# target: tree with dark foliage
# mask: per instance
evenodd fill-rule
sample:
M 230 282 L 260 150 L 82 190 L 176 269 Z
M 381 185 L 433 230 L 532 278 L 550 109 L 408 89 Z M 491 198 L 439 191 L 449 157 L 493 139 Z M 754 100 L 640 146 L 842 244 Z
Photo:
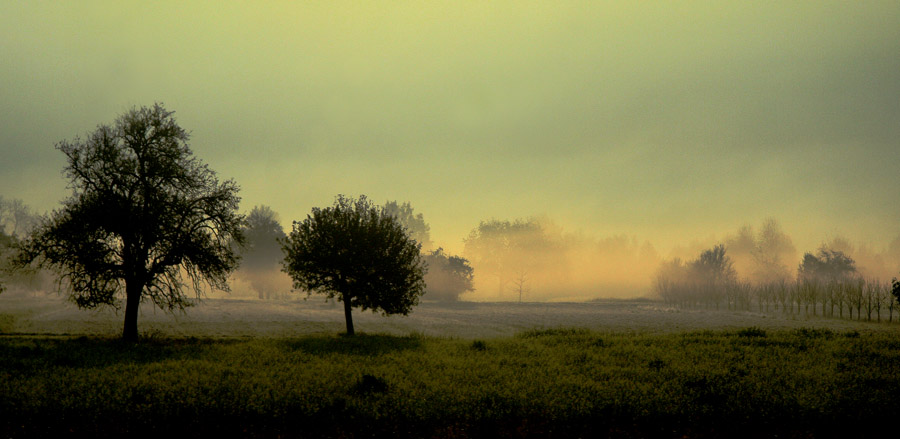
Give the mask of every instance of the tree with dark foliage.
M 354 334 L 351 307 L 383 311 L 384 315 L 395 314 L 407 315 L 417 303 L 425 288 L 424 276 L 426 268 L 420 253 L 421 244 L 412 239 L 395 217 L 375 206 L 363 195 L 357 200 L 339 195 L 331 208 L 314 208 L 303 222 L 293 222 L 293 230 L 284 242 L 283 249 L 285 253 L 284 271 L 292 277 L 294 288 L 322 294 L 343 301 L 348 336 Z
M 71 299 L 81 308 L 94 308 L 102 305 L 121 306 L 121 294 L 125 296 L 123 340 L 134 341 L 138 338 L 137 321 L 139 304 L 146 299 L 165 310 L 182 310 L 191 303 L 184 292 L 185 275 L 199 298 L 204 283 L 212 288 L 228 290 L 227 277 L 239 261 L 230 244 L 243 242 L 241 227 L 243 219 L 237 212 L 239 188 L 233 180 L 219 182 L 215 173 L 193 156 L 188 144 L 189 134 L 177 124 L 171 112 L 156 104 L 127 111 L 111 125 L 101 125 L 84 140 L 63 141 L 55 145 L 67 158 L 66 174 L 73 192 L 60 208 L 42 221 L 22 244 L 18 264 L 26 265 L 34 261 L 57 272 L 60 288 L 69 287 Z
M 844 252 L 837 250 L 833 250 L 823 246 L 818 251 L 817 255 L 808 252 L 804 254 L 803 259 L 798 269 L 798 274 L 800 278 L 809 279 L 816 279 L 822 281 L 843 281 L 848 279 L 857 273 L 855 262 L 852 258 L 844 254 Z

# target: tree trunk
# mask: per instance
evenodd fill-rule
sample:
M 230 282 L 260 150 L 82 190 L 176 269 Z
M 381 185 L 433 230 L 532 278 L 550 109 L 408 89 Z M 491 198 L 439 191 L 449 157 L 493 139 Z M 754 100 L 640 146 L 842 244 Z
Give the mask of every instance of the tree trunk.
M 123 334 L 123 340 L 129 342 L 136 342 L 138 338 L 137 319 L 143 285 L 135 280 L 126 280 L 126 304 Z
M 343 295 L 342 300 L 344 303 L 344 308 L 346 324 L 346 329 L 347 335 L 355 335 L 354 330 L 351 312 L 351 307 L 349 294 L 345 292 Z

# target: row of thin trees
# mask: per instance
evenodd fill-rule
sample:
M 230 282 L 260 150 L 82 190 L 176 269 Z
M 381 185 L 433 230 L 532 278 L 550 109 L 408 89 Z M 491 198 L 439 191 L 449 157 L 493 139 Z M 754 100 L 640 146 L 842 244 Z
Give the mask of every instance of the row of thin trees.
M 900 283 L 896 279 L 891 283 L 876 279 L 865 278 L 857 273 L 853 260 L 839 252 L 821 249 L 817 255 L 807 253 L 800 265 L 796 279 L 791 280 L 786 277 L 774 280 L 755 282 L 739 280 L 722 245 L 702 253 L 698 259 L 686 263 L 676 260 L 664 264 L 656 275 L 654 287 L 657 294 L 668 304 L 683 308 L 702 308 L 784 313 L 875 321 L 893 321 L 895 312 L 900 317 Z
M 679 281 L 657 277 L 656 290 L 666 303 L 683 308 L 698 308 L 755 311 L 769 313 L 774 312 L 854 319 L 872 321 L 893 321 L 896 312 L 900 321 L 900 302 L 892 293 L 892 284 L 875 279 L 852 278 L 824 281 L 816 279 L 783 280 L 778 282 L 758 283 L 736 281 L 720 282 L 697 280 Z

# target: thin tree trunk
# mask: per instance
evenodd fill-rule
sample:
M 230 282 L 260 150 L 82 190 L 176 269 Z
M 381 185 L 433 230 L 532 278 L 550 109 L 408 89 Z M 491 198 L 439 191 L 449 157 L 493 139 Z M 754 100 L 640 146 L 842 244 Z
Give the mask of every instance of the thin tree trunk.
M 344 304 L 344 308 L 346 324 L 346 329 L 347 335 L 355 335 L 354 330 L 351 312 L 351 307 L 349 294 L 345 292 L 343 296 L 342 300 Z
M 126 304 L 123 334 L 123 340 L 129 342 L 136 342 L 138 339 L 138 331 L 137 326 L 138 312 L 143 286 L 135 280 L 126 280 Z

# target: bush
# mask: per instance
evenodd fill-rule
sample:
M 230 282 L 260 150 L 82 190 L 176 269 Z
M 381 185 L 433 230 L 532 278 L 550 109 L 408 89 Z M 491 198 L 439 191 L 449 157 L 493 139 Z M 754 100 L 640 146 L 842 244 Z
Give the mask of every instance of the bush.
M 765 330 L 757 327 L 752 327 L 748 328 L 742 329 L 737 332 L 737 336 L 750 338 L 757 337 L 766 337 L 767 335 Z

